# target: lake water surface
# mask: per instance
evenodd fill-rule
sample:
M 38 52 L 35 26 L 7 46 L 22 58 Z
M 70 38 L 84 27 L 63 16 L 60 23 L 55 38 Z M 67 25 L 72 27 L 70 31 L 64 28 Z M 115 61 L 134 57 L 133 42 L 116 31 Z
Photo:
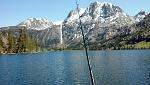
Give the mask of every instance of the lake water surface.
M 60 52 L 49 52 L 34 54 L 28 54 L 6 55 L 0 55 L 0 85 L 91 85 L 91 82 L 89 72 L 85 55 L 85 51 L 64 51 Z M 89 54 L 92 68 L 96 85 L 150 85 L 150 50 L 127 50 L 121 51 L 117 50 L 115 51 L 89 51 Z

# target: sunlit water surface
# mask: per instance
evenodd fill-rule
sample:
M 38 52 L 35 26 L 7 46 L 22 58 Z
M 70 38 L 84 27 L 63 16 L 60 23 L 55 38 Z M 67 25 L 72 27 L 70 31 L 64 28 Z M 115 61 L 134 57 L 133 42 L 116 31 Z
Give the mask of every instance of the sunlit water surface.
M 61 52 L 49 52 L 34 54 L 28 54 L 6 55 L 0 55 L 0 85 L 91 85 L 91 83 L 87 62 L 84 51 L 63 51 Z M 95 82 L 96 85 L 150 85 L 150 50 L 129 50 L 119 51 L 115 50 L 117 51 L 89 51 L 90 60 Z

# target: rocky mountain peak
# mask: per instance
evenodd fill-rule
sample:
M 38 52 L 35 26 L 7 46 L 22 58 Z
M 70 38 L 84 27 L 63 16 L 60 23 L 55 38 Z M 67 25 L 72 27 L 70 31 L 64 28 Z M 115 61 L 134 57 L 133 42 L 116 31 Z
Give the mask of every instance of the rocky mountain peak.
M 110 3 L 106 2 L 101 2 L 95 1 L 97 2 L 92 3 L 85 9 L 84 10 L 86 11 L 81 11 L 81 9 L 79 9 L 80 11 L 81 19 L 83 27 L 84 32 L 86 36 L 88 36 L 90 41 L 93 42 L 95 42 L 99 37 L 100 39 L 98 40 L 103 40 L 108 39 L 122 32 L 122 28 L 121 27 L 125 26 L 129 26 L 133 24 L 134 20 L 131 19 L 133 18 L 129 16 L 118 6 L 116 6 Z M 63 37 L 64 42 L 68 43 L 71 42 L 80 42 L 82 38 L 81 37 L 81 33 L 78 28 L 79 22 L 79 18 L 77 9 L 76 9 L 72 11 L 71 11 L 66 19 L 66 21 L 62 24 L 64 24 L 62 30 L 63 28 L 63 32 L 62 32 L 64 36 Z
M 68 48 L 72 47 L 75 48 L 77 47 L 82 48 L 82 36 L 81 31 L 79 27 L 79 16 L 80 15 L 82 23 L 83 30 L 85 35 L 85 37 L 89 43 L 99 43 L 98 45 L 102 44 L 103 42 L 108 40 L 114 38 L 114 36 L 119 36 L 122 34 L 130 34 L 140 29 L 141 25 L 146 26 L 146 25 L 149 26 L 150 14 L 144 11 L 140 11 L 137 15 L 133 16 L 135 17 L 127 15 L 120 7 L 107 2 L 100 2 L 96 1 L 96 2 L 90 4 L 89 7 L 85 8 L 79 8 L 79 14 L 78 16 L 78 10 L 77 8 L 71 11 L 68 15 L 66 19 L 64 20 L 53 22 L 53 23 L 48 20 L 44 18 L 30 18 L 22 22 L 16 26 L 10 27 L 0 28 L 0 30 L 7 30 L 11 28 L 18 30 L 17 26 L 25 26 L 29 29 L 35 29 L 33 30 L 29 30 L 30 33 L 29 34 L 33 37 L 38 38 L 43 47 L 55 48 L 62 47 Z M 139 28 L 135 28 L 135 24 L 140 26 Z M 141 22 L 145 24 L 138 24 L 136 23 L 141 23 Z M 20 33 L 17 30 L 16 35 L 17 37 L 17 33 Z M 40 31 L 35 31 L 38 30 Z
M 143 11 L 141 11 L 135 16 L 142 15 L 147 15 L 148 13 L 148 12 L 141 10 Z
M 43 18 L 28 18 L 28 19 L 24 21 L 17 25 L 17 26 L 21 26 L 24 25 L 25 26 L 29 29 L 40 30 L 44 30 L 52 26 L 54 24 L 47 19 Z
M 136 22 L 140 22 L 142 19 L 143 21 L 143 19 L 147 14 L 148 16 L 148 12 L 141 10 L 143 11 L 141 11 L 137 14 L 134 16 Z
M 107 2 L 100 2 L 96 1 L 96 2 L 90 4 L 90 6 L 88 7 L 86 12 L 94 19 L 96 19 L 100 17 L 102 18 L 106 18 L 117 14 L 119 12 L 123 12 L 123 10 L 119 7 Z
M 82 15 L 85 11 L 85 9 L 83 8 L 79 8 L 79 14 L 78 16 L 78 9 L 76 7 L 76 9 L 71 11 L 68 15 L 66 20 L 65 21 L 71 22 L 79 18 L 79 16 L 80 15 Z
M 90 4 L 89 7 L 85 8 L 79 8 L 79 13 L 81 16 L 83 22 L 88 22 L 93 20 L 95 21 L 99 21 L 103 22 L 106 21 L 110 21 L 114 20 L 119 17 L 128 17 L 126 13 L 124 13 L 122 9 L 118 6 L 116 6 L 110 3 L 106 2 L 100 2 L 96 1 L 96 2 Z M 76 10 L 73 10 L 69 13 L 67 18 L 66 18 L 64 23 L 75 23 L 73 22 L 78 21 L 79 16 L 78 15 L 78 9 L 74 9 Z

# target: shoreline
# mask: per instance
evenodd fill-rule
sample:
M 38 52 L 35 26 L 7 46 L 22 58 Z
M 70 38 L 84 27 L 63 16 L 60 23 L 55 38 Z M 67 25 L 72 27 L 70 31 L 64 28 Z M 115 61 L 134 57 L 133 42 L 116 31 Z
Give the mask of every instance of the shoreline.
M 0 53 L 0 55 L 11 55 L 24 54 L 36 54 L 46 52 L 56 52 L 69 51 L 85 51 L 83 50 L 52 50 L 50 51 L 42 51 L 36 52 L 32 52 L 18 53 Z M 87 50 L 90 51 L 118 51 L 120 50 L 116 50 L 107 49 L 105 50 Z M 126 49 L 122 50 L 119 51 L 121 51 L 132 50 L 150 50 L 150 49 Z

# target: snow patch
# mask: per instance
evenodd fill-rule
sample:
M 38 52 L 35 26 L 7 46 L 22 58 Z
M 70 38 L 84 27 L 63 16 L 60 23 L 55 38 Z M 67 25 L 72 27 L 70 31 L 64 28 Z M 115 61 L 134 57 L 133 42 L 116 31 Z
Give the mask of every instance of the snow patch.
M 53 22 L 54 25 L 58 25 L 62 24 L 64 20 L 59 20 L 61 21 L 57 21 Z
M 44 30 L 52 26 L 54 24 L 47 19 L 43 18 L 28 18 L 28 19 L 19 24 L 18 26 L 24 25 L 29 29 L 40 30 Z
M 85 9 L 83 8 L 79 8 L 79 14 L 78 16 L 78 9 L 74 10 L 71 12 L 71 16 L 66 20 L 69 21 L 70 21 L 70 22 L 75 20 L 79 18 L 79 15 L 80 15 L 81 16 L 85 11 Z

